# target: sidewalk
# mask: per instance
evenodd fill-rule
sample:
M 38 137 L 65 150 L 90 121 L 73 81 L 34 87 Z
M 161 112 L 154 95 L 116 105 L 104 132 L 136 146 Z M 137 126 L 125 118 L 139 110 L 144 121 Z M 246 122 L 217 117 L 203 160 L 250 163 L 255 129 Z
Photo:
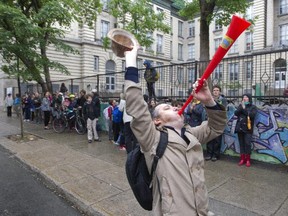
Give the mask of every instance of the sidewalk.
M 90 215 L 141 216 L 152 215 L 139 206 L 132 193 L 127 182 L 124 167 L 127 152 L 120 150 L 109 142 L 105 134 L 100 134 L 102 141 L 88 144 L 86 135 L 77 135 L 75 131 L 66 131 L 62 134 L 57 134 L 51 130 L 43 130 L 43 126 L 28 122 L 24 123 L 25 131 L 40 136 L 38 140 L 20 143 L 9 140 L 6 136 L 20 133 L 18 118 L 7 118 L 4 112 L 0 112 L 0 145 L 9 150 L 14 156 L 54 184 L 65 196 Z M 218 162 L 206 162 L 205 168 L 206 184 L 208 188 L 210 200 L 210 208 L 217 216 L 252 216 L 263 215 L 288 216 L 288 167 L 254 162 L 250 168 L 238 167 L 236 159 L 224 157 Z

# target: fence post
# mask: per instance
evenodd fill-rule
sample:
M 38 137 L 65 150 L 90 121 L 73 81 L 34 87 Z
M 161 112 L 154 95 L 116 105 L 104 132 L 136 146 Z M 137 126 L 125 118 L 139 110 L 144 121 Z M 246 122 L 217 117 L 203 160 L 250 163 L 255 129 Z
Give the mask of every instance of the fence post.
M 198 66 L 198 62 L 196 59 L 195 64 L 194 77 L 194 83 L 197 79 L 197 70 Z M 193 83 L 192 82 L 192 84 L 193 84 Z
M 98 73 L 96 77 L 97 81 L 95 82 L 97 82 L 96 89 L 97 87 L 97 92 L 99 95 L 99 75 Z
M 73 79 L 71 79 L 71 92 L 69 92 L 73 94 Z

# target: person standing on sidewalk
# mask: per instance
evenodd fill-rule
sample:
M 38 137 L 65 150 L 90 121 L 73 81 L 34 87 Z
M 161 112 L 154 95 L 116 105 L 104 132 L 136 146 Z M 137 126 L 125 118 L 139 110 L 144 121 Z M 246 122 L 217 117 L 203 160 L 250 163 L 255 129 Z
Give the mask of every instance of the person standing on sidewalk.
M 198 127 L 193 128 L 184 123 L 184 117 L 178 114 L 179 108 L 166 104 L 160 104 L 155 107 L 152 118 L 147 106 L 142 97 L 142 90 L 139 82 L 138 69 L 136 65 L 137 53 L 139 47 L 136 46 L 130 51 L 125 52 L 126 65 L 127 69 L 125 76 L 125 89 L 127 113 L 133 118 L 130 125 L 140 145 L 142 151 L 145 156 L 146 163 L 149 171 L 150 172 L 160 138 L 160 131 L 168 132 L 168 144 L 163 155 L 159 161 L 156 169 L 152 178 L 153 210 L 153 215 L 168 215 L 173 216 L 180 215 L 199 216 L 215 215 L 208 211 L 208 193 L 205 185 L 204 168 L 204 161 L 201 143 L 205 143 L 223 133 L 227 120 L 225 107 L 215 102 L 209 89 L 206 81 L 201 89 L 198 93 L 192 92 L 193 96 L 197 99 L 205 106 L 207 113 L 208 121 L 205 121 Z M 199 84 L 196 82 L 195 87 Z
M 41 98 L 38 92 L 35 92 L 35 96 L 33 100 L 34 105 L 35 109 L 35 123 L 39 124 L 42 123 L 42 118 L 41 103 Z
M 252 98 L 251 94 L 244 94 L 242 97 L 242 101 L 240 105 L 238 107 L 234 114 L 238 117 L 235 130 L 238 134 L 239 143 L 240 147 L 240 160 L 239 164 L 240 166 L 246 163 L 246 166 L 249 167 L 251 166 L 250 158 L 251 152 L 251 144 L 253 132 L 254 120 L 256 116 L 257 112 L 257 108 L 256 106 L 252 104 Z
M 127 114 L 126 109 L 126 102 L 124 94 L 121 96 L 120 97 L 119 110 L 124 113 L 123 114 L 124 130 L 125 142 L 126 150 L 127 154 L 132 151 L 135 147 L 137 143 L 137 140 L 132 130 L 131 131 L 130 123 L 132 119 L 132 117 L 131 116 Z
M 13 103 L 14 101 L 11 93 L 8 93 L 5 99 L 5 104 L 7 111 L 7 115 L 8 117 L 12 117 L 12 109 Z
M 50 108 L 51 103 L 50 96 L 50 92 L 46 92 L 45 95 L 46 96 L 42 99 L 41 108 L 44 114 L 44 129 L 47 130 L 49 129 L 48 125 L 50 120 L 50 116 L 51 106 Z
M 220 152 L 222 140 L 222 133 L 221 135 L 212 140 L 207 143 L 207 154 L 205 158 L 205 160 L 211 160 L 214 162 L 220 159 Z M 225 97 L 221 93 L 221 87 L 217 85 L 214 85 L 212 88 L 212 92 L 214 100 L 218 103 L 224 106 L 226 110 L 227 105 L 227 101 Z
M 20 112 L 22 112 L 21 106 L 22 108 L 21 103 L 21 99 L 19 94 L 16 94 L 16 97 L 13 104 L 15 113 L 16 113 L 17 117 L 21 116 L 20 115 Z
M 25 93 L 25 97 L 24 95 L 22 102 L 23 103 L 24 115 L 25 113 L 24 117 L 24 121 L 29 122 L 31 117 L 31 107 L 32 101 L 30 95 L 27 93 Z
M 93 99 L 93 95 L 89 94 L 85 97 L 87 98 L 85 103 L 84 103 L 82 111 L 83 111 L 83 115 L 87 123 L 87 128 L 88 132 L 87 135 L 88 139 L 88 143 L 91 143 L 93 139 L 93 134 L 94 136 L 94 141 L 101 142 L 101 141 L 98 134 L 96 128 L 97 120 L 97 114 L 98 116 L 97 110 L 95 104 L 92 99 Z

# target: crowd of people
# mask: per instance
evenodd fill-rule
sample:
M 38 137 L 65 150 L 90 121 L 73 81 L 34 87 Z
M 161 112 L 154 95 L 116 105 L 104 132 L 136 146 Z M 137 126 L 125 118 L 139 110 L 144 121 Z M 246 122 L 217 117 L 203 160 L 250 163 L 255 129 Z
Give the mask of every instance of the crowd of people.
M 22 111 L 23 121 L 26 122 L 33 122 L 36 124 L 43 124 L 45 130 L 50 129 L 49 125 L 53 120 L 55 118 L 59 117 L 61 112 L 66 113 L 70 129 L 74 129 L 75 121 L 76 109 L 78 114 L 86 120 L 87 125 L 87 134 L 88 142 L 91 143 L 94 137 L 94 141 L 100 142 L 101 140 L 98 135 L 96 128 L 97 122 L 100 116 L 100 100 L 98 95 L 96 89 L 93 89 L 91 93 L 87 94 L 85 90 L 81 90 L 79 94 L 75 94 L 69 93 L 64 83 L 62 83 L 60 89 L 54 93 L 46 92 L 42 95 L 37 92 L 29 93 L 27 92 L 23 95 L 16 94 L 15 98 L 13 98 L 11 93 L 7 94 L 4 102 L 7 112 L 7 117 L 12 117 L 12 110 L 14 111 L 17 117 L 20 117 Z
M 27 122 L 31 121 L 37 124 L 44 124 L 44 129 L 49 129 L 49 125 L 53 118 L 57 117 L 59 110 L 67 112 L 67 116 L 73 120 L 69 123 L 70 129 L 74 129 L 73 115 L 75 117 L 75 109 L 79 109 L 79 115 L 85 118 L 87 129 L 87 137 L 89 144 L 93 141 L 101 142 L 98 132 L 99 126 L 97 123 L 101 115 L 101 104 L 96 89 L 87 94 L 85 90 L 81 90 L 79 94 L 69 94 L 64 82 L 57 93 L 51 95 L 48 91 L 42 96 L 37 92 L 31 94 L 25 93 L 21 98 L 17 93 L 15 98 L 9 93 L 5 99 L 5 103 L 8 117 L 12 117 L 12 110 L 14 110 L 18 118 L 22 109 L 23 116 L 23 120 Z M 118 146 L 120 150 L 126 150 L 128 154 L 134 149 L 138 142 L 130 127 L 132 117 L 126 113 L 126 106 L 125 95 L 121 92 L 118 102 L 114 99 L 110 100 L 108 106 L 103 112 L 103 117 L 105 121 L 105 126 L 108 133 L 108 138 L 110 142 Z M 248 115 L 250 124 L 253 124 L 257 110 L 256 106 L 252 105 L 252 99 L 250 94 L 244 94 L 242 103 L 237 108 L 235 114 L 238 118 L 235 132 L 238 133 L 241 154 L 239 166 L 245 164 L 250 167 L 251 142 L 253 131 L 253 126 L 248 129 L 247 124 Z M 193 127 L 201 125 L 203 121 L 207 120 L 207 115 L 203 105 L 199 100 L 195 99 L 184 109 L 184 122 Z M 220 157 L 220 153 L 222 140 L 222 134 L 206 143 L 207 150 L 204 158 L 207 160 L 217 161 Z M 227 108 L 227 101 L 225 97 L 221 92 L 221 87 L 217 85 L 212 87 L 212 95 L 215 101 Z M 157 105 L 156 97 L 149 95 L 144 95 L 144 101 L 148 104 L 148 109 L 152 119 L 154 110 Z M 181 110 L 183 105 L 183 101 L 171 100 L 171 106 Z
M 211 93 L 206 83 L 199 93 L 191 92 L 197 97 L 185 108 L 183 116 L 179 116 L 178 111 L 183 107 L 183 102 L 174 100 L 169 103 L 160 103 L 148 95 L 143 95 L 143 99 L 138 98 L 140 92 L 136 83 L 127 81 L 126 93 L 121 93 L 118 103 L 115 99 L 109 100 L 109 105 L 100 114 L 101 104 L 96 88 L 87 94 L 85 90 L 81 90 L 78 96 L 69 93 L 64 84 L 56 94 L 45 93 L 42 98 L 38 92 L 30 94 L 26 93 L 20 98 L 18 94 L 14 100 L 10 93 L 5 99 L 8 117 L 12 117 L 12 108 L 14 107 L 17 117 L 22 110 L 25 122 L 33 121 L 38 124 L 44 124 L 44 129 L 49 129 L 50 118 L 57 118 L 57 112 L 61 110 L 67 112 L 68 116 L 73 117 L 75 109 L 79 109 L 79 113 L 86 121 L 88 143 L 101 142 L 97 129 L 98 118 L 103 115 L 110 142 L 118 146 L 120 150 L 125 150 L 128 154 L 139 144 L 147 160 L 148 169 L 156 149 L 156 145 L 159 141 L 159 130 L 168 133 L 168 146 L 163 156 L 163 160 L 158 162 L 160 168 L 155 171 L 161 180 L 158 184 L 153 179 L 153 197 L 157 201 L 153 208 L 154 212 L 170 211 L 164 206 L 160 207 L 157 203 L 161 202 L 158 192 L 164 190 L 165 182 L 169 180 L 169 184 L 174 185 L 169 193 L 177 194 L 179 190 L 186 190 L 180 185 L 189 185 L 192 189 L 200 185 L 202 189 L 198 191 L 194 189 L 181 195 L 186 198 L 175 197 L 175 202 L 180 202 L 183 209 L 178 208 L 178 212 L 186 211 L 197 212 L 201 215 L 213 215 L 208 208 L 208 201 L 206 189 L 203 179 L 203 160 L 216 161 L 220 159 L 221 137 L 227 122 L 226 115 L 227 101 L 221 91 L 220 86 L 213 86 Z M 244 94 L 241 103 L 236 109 L 235 114 L 238 118 L 235 131 L 238 135 L 241 155 L 239 165 L 250 166 L 251 145 L 254 121 L 257 111 L 256 106 L 252 104 L 252 98 L 250 94 Z M 197 164 L 198 174 L 188 167 L 190 163 Z M 204 155 L 201 145 L 207 143 L 207 153 Z M 166 193 L 161 193 L 164 200 Z M 197 202 L 194 200 L 202 200 Z

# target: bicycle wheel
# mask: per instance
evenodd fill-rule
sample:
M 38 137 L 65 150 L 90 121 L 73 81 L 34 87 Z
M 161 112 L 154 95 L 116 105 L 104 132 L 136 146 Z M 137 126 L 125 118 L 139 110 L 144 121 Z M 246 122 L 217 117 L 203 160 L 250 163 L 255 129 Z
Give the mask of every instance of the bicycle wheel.
M 66 127 L 66 119 L 63 117 L 59 117 L 61 118 L 55 118 L 52 123 L 53 129 L 56 133 L 60 133 L 64 132 L 64 131 Z
M 76 132 L 81 135 L 85 134 L 86 132 L 86 122 L 84 118 L 78 117 L 77 119 L 76 117 L 75 126 Z

